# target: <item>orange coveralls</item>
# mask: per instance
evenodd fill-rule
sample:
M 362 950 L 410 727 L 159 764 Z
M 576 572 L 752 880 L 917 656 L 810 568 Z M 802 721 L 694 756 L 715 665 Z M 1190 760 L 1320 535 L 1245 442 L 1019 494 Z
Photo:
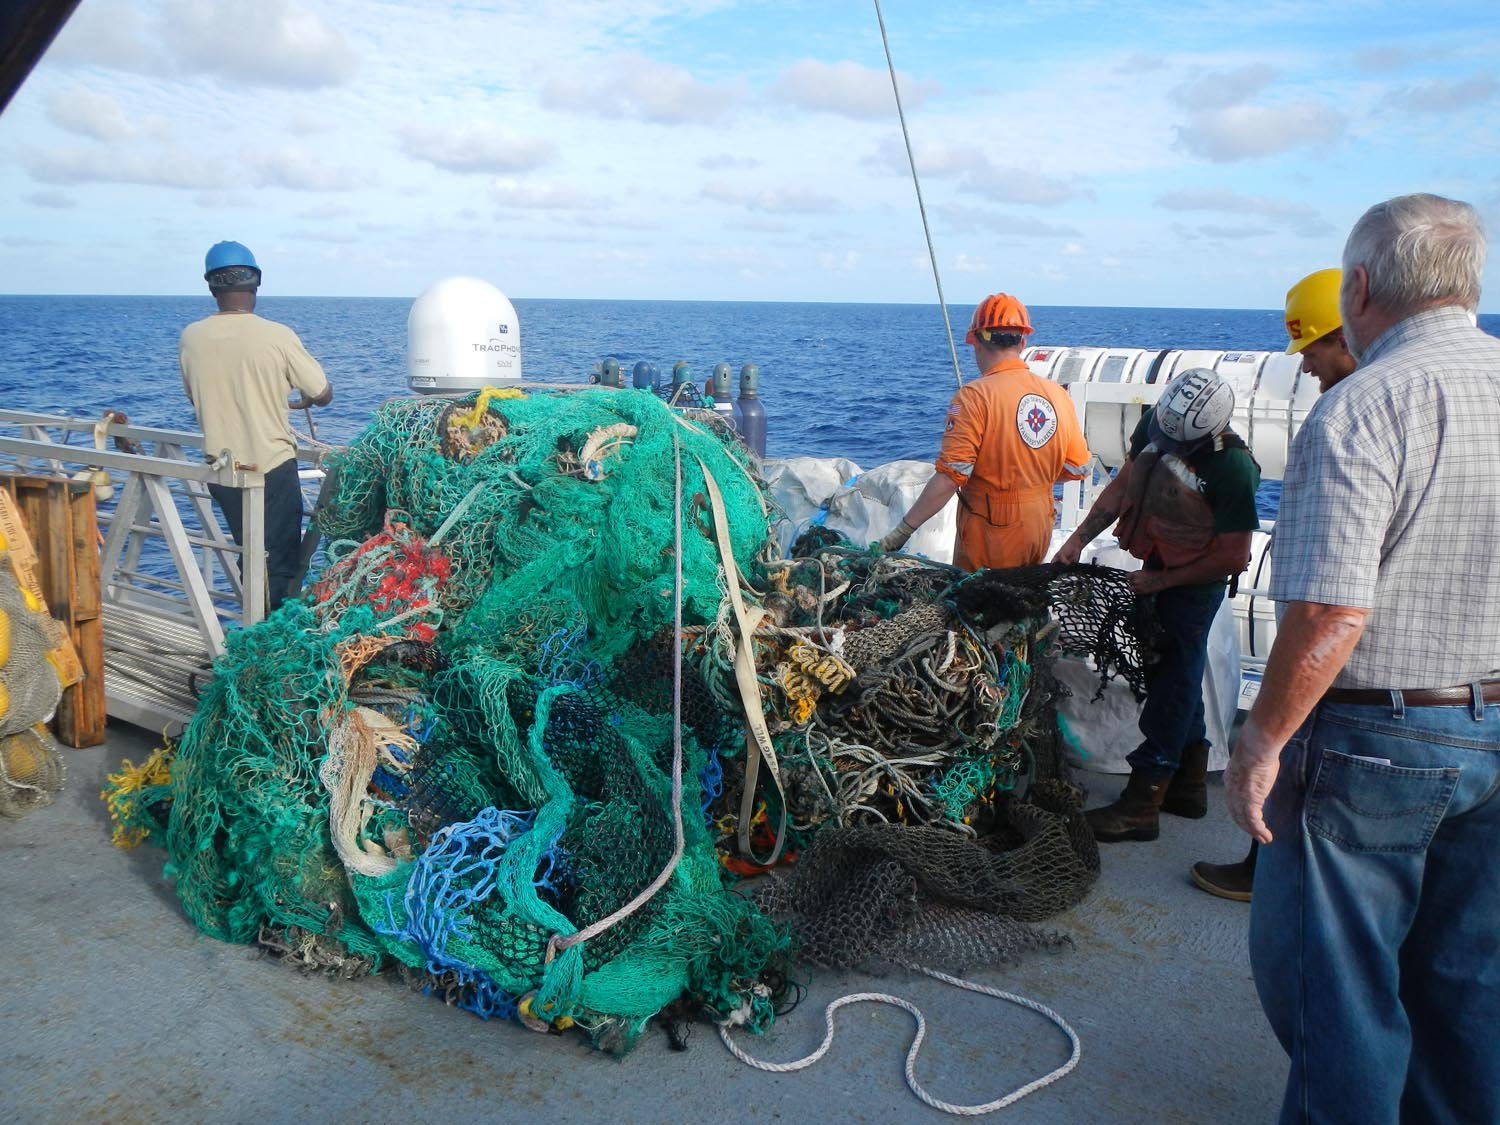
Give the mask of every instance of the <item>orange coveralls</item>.
M 977 380 L 962 386 L 952 400 L 936 468 L 960 486 L 954 564 L 965 570 L 1030 565 L 1044 561 L 1054 523 L 1053 485 L 1058 481 L 1081 479 L 1091 458 L 1070 395 L 1059 385 L 1034 375 L 1020 358 L 1002 361 Z

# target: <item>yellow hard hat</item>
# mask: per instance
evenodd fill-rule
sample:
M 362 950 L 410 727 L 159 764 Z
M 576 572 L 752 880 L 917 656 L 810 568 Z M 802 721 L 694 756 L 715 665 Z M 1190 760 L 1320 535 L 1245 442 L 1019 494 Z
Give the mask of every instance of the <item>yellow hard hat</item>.
M 1339 293 L 1342 275 L 1340 269 L 1330 268 L 1315 272 L 1302 279 L 1287 291 L 1285 305 L 1285 325 L 1290 341 L 1287 353 L 1298 354 L 1311 343 L 1340 328 L 1342 323 L 1339 305 Z

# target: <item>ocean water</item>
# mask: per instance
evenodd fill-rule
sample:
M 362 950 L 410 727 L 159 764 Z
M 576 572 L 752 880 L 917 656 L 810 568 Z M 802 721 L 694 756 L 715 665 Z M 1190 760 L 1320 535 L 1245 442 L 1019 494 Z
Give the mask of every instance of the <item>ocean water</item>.
M 676 360 L 688 361 L 700 386 L 716 362 L 759 364 L 762 400 L 768 415 L 768 456 L 844 456 L 867 468 L 898 458 L 933 459 L 955 379 L 938 305 L 519 300 L 524 375 L 536 381 L 585 383 L 599 360 L 614 355 L 626 370 L 643 358 L 668 373 Z M 195 428 L 194 415 L 181 389 L 176 343 L 182 326 L 213 311 L 212 300 L 204 297 L 0 296 L 0 407 L 93 416 L 113 407 L 143 425 Z M 315 412 L 320 439 L 343 443 L 359 433 L 376 403 L 404 394 L 407 299 L 305 298 L 266 296 L 256 311 L 293 328 L 329 374 L 336 392 L 332 406 Z M 1280 311 L 1043 307 L 1033 307 L 1037 344 L 1268 350 L 1285 347 Z M 974 377 L 972 354 L 961 342 L 971 308 L 950 308 L 964 379 Z M 1262 511 L 1273 515 L 1277 488 L 1263 489 Z M 1500 317 L 1486 316 L 1481 326 L 1500 336 Z

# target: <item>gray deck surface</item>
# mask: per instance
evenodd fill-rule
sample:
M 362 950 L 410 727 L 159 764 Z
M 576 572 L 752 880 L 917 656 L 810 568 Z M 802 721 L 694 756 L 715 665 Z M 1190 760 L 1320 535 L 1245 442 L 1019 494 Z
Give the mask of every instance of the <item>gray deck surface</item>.
M 596 1053 L 580 1036 L 541 1036 L 509 1023 L 487 1023 L 381 979 L 347 982 L 308 976 L 196 933 L 161 874 L 163 854 L 150 846 L 123 853 L 110 845 L 107 815 L 96 794 L 122 757 L 141 760 L 154 738 L 132 727 L 112 724 L 109 742 L 97 750 L 66 751 L 68 788 L 54 805 L 0 825 L 0 935 L 5 985 L 0 990 L 0 1121 L 65 1122 L 77 1120 L 263 1122 L 352 1119 L 462 1122 L 510 1119 L 654 1121 L 805 1120 L 899 1121 L 948 1119 L 910 1095 L 900 1076 L 913 1022 L 897 1008 L 860 1005 L 841 1011 L 833 1050 L 810 1070 L 777 1076 L 746 1068 L 725 1051 L 711 1027 L 695 1025 L 688 1052 L 674 1052 L 653 1028 L 623 1060 Z M 1077 945 L 971 978 L 1040 1000 L 1068 1019 L 1083 1041 L 1076 1071 L 997 1115 L 1018 1122 L 1266 1122 L 1275 1118 L 1286 1061 L 1261 1017 L 1245 955 L 1248 906 L 1215 899 L 1193 888 L 1185 874 L 1193 859 L 1232 860 L 1243 855 L 1244 838 L 1226 821 L 1216 786 L 1207 820 L 1166 819 L 1159 842 L 1106 846 L 1102 879 L 1084 904 L 1054 921 Z M 916 1075 L 936 1097 L 959 1103 L 990 1101 L 1060 1064 L 1068 1054 L 1061 1033 L 1033 1012 L 921 978 L 817 974 L 802 1005 L 748 1047 L 761 1058 L 799 1058 L 822 1040 L 824 1005 L 848 991 L 887 990 L 914 1000 L 930 1023 Z M 1097 804 L 1116 795 L 1122 779 L 1085 774 Z

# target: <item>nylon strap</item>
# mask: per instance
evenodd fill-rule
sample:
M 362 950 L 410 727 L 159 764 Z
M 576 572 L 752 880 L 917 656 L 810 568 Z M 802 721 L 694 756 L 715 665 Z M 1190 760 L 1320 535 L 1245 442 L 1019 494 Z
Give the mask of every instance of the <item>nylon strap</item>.
M 756 628 L 765 616 L 760 611 L 752 622 L 740 592 L 740 577 L 729 538 L 727 514 L 718 485 L 701 458 L 695 455 L 703 475 L 714 519 L 716 543 L 726 574 L 726 582 L 738 626 L 739 636 L 734 655 L 734 668 L 747 723 L 745 774 L 738 819 L 738 847 L 742 855 L 758 865 L 769 866 L 779 858 L 785 843 L 787 816 L 778 758 L 764 720 L 760 687 L 755 667 L 752 640 Z M 749 839 L 760 767 L 763 758 L 780 802 L 779 822 L 772 852 L 765 860 L 755 856 Z

